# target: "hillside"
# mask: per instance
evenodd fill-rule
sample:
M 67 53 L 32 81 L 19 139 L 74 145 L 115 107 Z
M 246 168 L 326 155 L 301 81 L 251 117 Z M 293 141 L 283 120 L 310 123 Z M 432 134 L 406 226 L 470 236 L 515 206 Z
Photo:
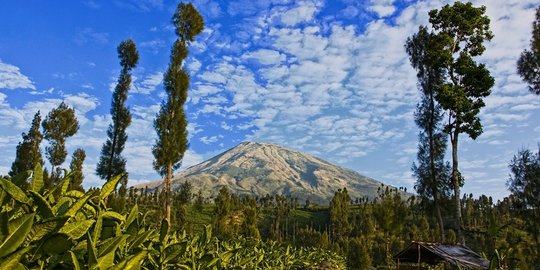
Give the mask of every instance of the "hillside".
M 177 189 L 183 181 L 190 181 L 193 185 L 195 193 L 200 189 L 205 197 L 214 197 L 222 186 L 226 186 L 233 192 L 239 195 L 252 195 L 261 196 L 277 194 L 283 194 L 297 197 L 302 204 L 307 198 L 312 202 L 326 204 L 331 200 L 336 190 L 346 188 L 353 199 L 366 196 L 371 198 L 376 195 L 376 191 L 382 183 L 351 170 L 343 168 L 313 156 L 273 144 L 256 142 L 244 142 L 225 152 L 201 163 L 193 166 L 175 175 L 173 179 L 173 189 Z M 146 186 L 153 188 L 160 185 L 160 181 L 138 185 L 139 188 Z

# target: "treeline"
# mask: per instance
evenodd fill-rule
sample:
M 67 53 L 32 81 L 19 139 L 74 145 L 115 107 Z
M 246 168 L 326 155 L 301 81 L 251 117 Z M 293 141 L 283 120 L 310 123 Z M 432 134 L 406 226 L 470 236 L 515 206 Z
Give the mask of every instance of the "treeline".
M 266 241 L 271 240 L 300 247 L 315 247 L 332 251 L 346 258 L 348 269 L 369 269 L 373 266 L 379 269 L 392 269 L 397 266 L 391 258 L 412 241 L 441 242 L 455 244 L 459 243 L 456 231 L 452 226 L 454 209 L 451 198 L 441 201 L 442 208 L 441 215 L 446 225 L 445 231 L 441 232 L 436 216 L 431 215 L 434 205 L 416 196 L 404 196 L 402 190 L 381 186 L 378 191 L 378 195 L 373 201 L 366 198 L 351 198 L 346 189 L 337 191 L 328 206 L 300 205 L 296 199 L 279 195 L 258 198 L 247 196 L 240 197 L 231 193 L 224 186 L 215 198 L 211 199 L 191 194 L 192 188 L 189 182 L 184 182 L 179 190 L 173 194 L 173 204 L 175 209 L 183 209 L 174 212 L 173 224 L 174 230 L 186 230 L 193 233 L 199 232 L 207 225 L 212 225 L 217 236 L 221 239 L 232 239 L 242 236 Z M 463 231 L 466 244 L 490 261 L 497 259 L 503 266 L 522 269 L 532 269 L 539 264 L 538 251 L 539 225 L 533 210 L 523 206 L 523 197 L 516 192 L 498 202 L 484 195 L 475 198 L 472 194 L 465 194 L 460 200 L 464 222 Z M 158 206 L 163 193 L 157 189 L 151 191 L 147 189 L 132 189 L 129 193 L 128 202 L 136 204 L 150 216 L 149 220 L 159 220 L 151 217 L 162 211 Z M 536 173 L 540 172 L 540 162 L 536 161 Z M 440 239 L 442 234 L 446 240 Z

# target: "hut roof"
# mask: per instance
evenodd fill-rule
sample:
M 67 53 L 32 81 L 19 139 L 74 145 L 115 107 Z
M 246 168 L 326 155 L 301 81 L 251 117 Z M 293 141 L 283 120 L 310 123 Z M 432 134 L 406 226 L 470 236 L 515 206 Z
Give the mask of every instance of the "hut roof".
M 470 269 L 488 269 L 489 262 L 473 251 L 465 245 L 454 245 L 435 243 L 413 241 L 403 250 L 393 257 L 399 263 L 425 263 L 435 265 L 442 262 Z

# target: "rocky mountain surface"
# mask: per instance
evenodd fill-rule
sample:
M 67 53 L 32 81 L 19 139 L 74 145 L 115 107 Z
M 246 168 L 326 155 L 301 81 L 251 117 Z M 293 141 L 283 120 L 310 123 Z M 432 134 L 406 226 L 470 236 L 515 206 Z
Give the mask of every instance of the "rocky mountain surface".
M 308 198 L 311 202 L 327 204 L 338 189 L 347 188 L 349 195 L 353 198 L 367 197 L 372 198 L 377 195 L 377 190 L 382 183 L 351 170 L 343 168 L 313 156 L 273 144 L 257 142 L 244 142 L 221 154 L 176 174 L 173 179 L 173 189 L 178 189 L 182 181 L 191 181 L 195 193 L 201 190 L 204 197 L 215 197 L 222 186 L 227 186 L 229 190 L 239 195 L 255 195 L 261 197 L 267 195 L 281 194 L 297 197 L 302 204 Z M 160 185 L 161 181 L 138 185 L 139 188 L 144 187 L 154 188 Z

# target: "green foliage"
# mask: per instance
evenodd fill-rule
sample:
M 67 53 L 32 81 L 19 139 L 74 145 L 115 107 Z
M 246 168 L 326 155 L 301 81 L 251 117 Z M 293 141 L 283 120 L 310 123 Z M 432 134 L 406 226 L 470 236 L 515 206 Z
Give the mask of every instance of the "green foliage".
M 34 116 L 31 126 L 28 134 L 24 133 L 22 135 L 23 141 L 18 144 L 16 149 L 16 153 L 15 160 L 12 164 L 11 169 L 8 174 L 9 176 L 13 177 L 19 174 L 28 170 L 33 170 L 34 166 L 38 164 L 42 165 L 43 161 L 41 151 L 39 146 L 43 138 L 43 136 L 39 130 L 41 121 L 41 116 L 39 110 Z
M 212 230 L 208 225 L 201 234 L 192 236 L 185 233 L 169 233 L 169 223 L 163 219 L 160 231 L 150 228 L 145 222 L 145 216 L 139 212 L 139 206 L 135 204 L 128 215 L 120 214 L 108 208 L 104 200 L 113 192 L 124 175 L 113 177 L 99 190 L 93 189 L 86 193 L 76 190 L 67 191 L 67 187 L 73 174 L 68 173 L 53 190 L 39 189 L 42 175 L 37 171 L 42 169 L 37 165 L 29 184 L 33 189 L 23 190 L 9 179 L 0 179 L 0 196 L 2 202 L 0 213 L 0 269 L 7 269 L 142 269 L 309 269 L 325 263 L 344 270 L 344 259 L 334 253 L 310 248 L 293 248 L 272 242 L 262 242 L 249 238 L 238 237 L 233 240 L 222 241 L 212 235 Z
M 242 203 L 243 207 L 244 218 L 241 225 L 241 234 L 247 237 L 250 237 L 256 239 L 260 239 L 261 237 L 258 227 L 258 223 L 260 211 L 259 207 L 257 205 L 256 200 L 252 197 L 244 198 Z
M 350 215 L 349 207 L 351 200 L 346 188 L 342 190 L 338 190 L 335 194 L 333 199 L 331 200 L 329 208 L 330 212 L 330 219 L 333 231 L 333 236 L 338 238 L 343 236 L 347 236 L 352 228 L 351 224 L 349 223 Z
M 518 72 L 523 80 L 528 83 L 530 92 L 540 96 L 540 5 L 536 11 L 535 21 L 533 23 L 533 27 L 532 36 L 530 44 L 530 50 L 525 49 L 518 60 L 517 65 Z
M 108 137 L 105 143 L 103 144 L 99 161 L 96 167 L 96 172 L 99 177 L 105 180 L 109 180 L 116 175 L 124 174 L 126 176 L 121 179 L 121 183 L 118 194 L 113 202 L 112 207 L 122 212 L 125 205 L 125 197 L 127 190 L 126 160 L 122 155 L 128 137 L 125 131 L 131 123 L 131 114 L 125 104 L 132 81 L 131 70 L 138 64 L 139 56 L 134 40 L 128 39 L 120 43 L 117 49 L 119 59 L 122 68 L 112 98 L 112 102 L 110 112 L 112 117 L 113 123 L 109 125 L 107 132 Z
M 511 171 L 511 176 L 507 183 L 509 189 L 516 200 L 516 206 L 521 209 L 527 211 L 527 209 L 540 209 L 540 146 L 539 151 L 535 153 L 527 149 L 521 150 L 515 155 L 510 163 L 509 167 Z
M 46 118 L 42 123 L 44 138 L 48 140 L 50 145 L 46 147 L 46 156 L 52 166 L 50 178 L 56 183 L 60 178 L 60 171 L 54 169 L 56 167 L 62 165 L 66 158 L 67 154 L 65 143 L 66 138 L 73 136 L 79 130 L 79 124 L 76 118 L 74 109 L 69 107 L 63 102 L 58 107 L 50 111 Z
M 70 165 L 70 169 L 73 173 L 73 175 L 69 184 L 68 190 L 75 190 L 84 191 L 82 184 L 84 179 L 83 170 L 83 164 L 86 157 L 86 154 L 84 150 L 80 148 L 79 148 L 74 151 Z
M 493 36 L 489 28 L 490 19 L 485 15 L 485 7 L 475 7 L 470 3 L 456 2 L 452 5 L 447 4 L 439 10 L 433 10 L 429 12 L 429 21 L 433 29 L 431 33 L 425 33 L 422 47 L 423 53 L 421 59 L 425 60 L 426 68 L 434 72 L 434 97 L 437 102 L 447 113 L 448 121 L 442 131 L 449 134 L 452 147 L 452 184 L 454 189 L 455 217 L 457 233 L 460 242 L 465 241 L 461 230 L 462 220 L 460 201 L 460 186 L 464 183 L 459 171 L 458 152 L 459 133 L 464 133 L 475 140 L 482 132 L 482 126 L 478 115 L 481 108 L 485 106 L 483 99 L 489 95 L 494 84 L 494 80 L 489 71 L 484 64 L 479 64 L 472 58 L 482 55 L 485 50 L 484 42 L 492 40 Z
M 221 236 L 226 238 L 232 236 L 234 229 L 234 223 L 232 217 L 233 206 L 233 201 L 232 197 L 227 188 L 228 187 L 223 186 L 219 191 L 219 192 L 215 199 L 215 206 L 213 222 L 213 226 L 216 231 L 217 235 Z
M 432 199 L 441 235 L 440 240 L 444 242 L 444 223 L 442 219 L 441 207 L 440 204 L 441 200 L 449 196 L 451 188 L 450 173 L 450 166 L 444 160 L 447 136 L 441 129 L 441 122 L 443 117 L 442 108 L 435 100 L 436 88 L 442 84 L 443 80 L 443 76 L 442 69 L 437 65 L 432 65 L 432 59 L 428 56 L 430 40 L 434 37 L 434 33 L 429 33 L 426 27 L 420 25 L 418 33 L 407 39 L 405 47 L 411 63 L 417 72 L 418 84 L 422 94 L 421 101 L 417 104 L 417 108 L 415 112 L 415 122 L 420 129 L 417 157 L 418 164 L 413 163 L 412 169 L 416 180 L 415 189 L 425 204 L 431 204 Z
M 204 28 L 204 21 L 202 17 L 191 3 L 185 4 L 180 2 L 172 19 L 172 21 L 175 27 L 175 33 L 179 36 L 182 41 L 188 42 L 192 42 L 196 36 L 202 32 Z
M 184 109 L 184 105 L 187 99 L 190 78 L 188 73 L 184 66 L 184 61 L 188 55 L 188 50 L 187 45 L 194 40 L 195 36 L 202 32 L 204 25 L 203 18 L 193 6 L 190 2 L 189 4 L 180 3 L 177 8 L 173 17 L 172 21 L 175 27 L 175 31 L 179 38 L 175 41 L 172 49 L 169 66 L 164 76 L 164 81 L 165 91 L 168 96 L 166 101 L 162 103 L 160 110 L 154 122 L 154 126 L 158 138 L 152 150 L 154 156 L 154 160 L 153 164 L 156 171 L 166 178 L 164 179 L 165 197 L 165 217 L 169 222 L 171 219 L 171 185 L 172 171 L 180 167 L 184 154 L 188 147 L 187 126 L 187 121 Z
M 539 151 L 535 153 L 527 149 L 521 150 L 513 158 L 510 163 L 509 167 L 511 171 L 511 176 L 507 183 L 507 185 L 511 193 L 512 205 L 517 213 L 523 218 L 525 227 L 527 231 L 531 232 L 533 243 L 533 247 L 531 251 L 536 254 L 535 264 L 540 265 L 540 225 L 537 220 L 540 220 L 540 146 Z

